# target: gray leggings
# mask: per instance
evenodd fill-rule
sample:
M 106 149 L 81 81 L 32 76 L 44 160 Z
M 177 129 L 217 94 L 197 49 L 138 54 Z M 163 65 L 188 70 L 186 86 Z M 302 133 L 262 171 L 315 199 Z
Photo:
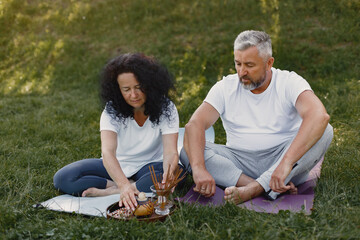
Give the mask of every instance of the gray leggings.
M 282 159 L 293 139 L 269 149 L 258 151 L 252 151 L 241 149 L 233 149 L 226 146 L 207 142 L 204 150 L 205 165 L 210 174 L 214 177 L 216 184 L 224 187 L 235 186 L 239 178 L 242 173 L 254 179 L 263 187 L 266 194 L 272 199 L 276 199 L 278 193 L 272 192 L 269 186 L 271 175 Z M 290 181 L 297 185 L 305 182 L 310 171 L 324 155 L 332 140 L 333 136 L 333 129 L 329 123 L 323 135 L 313 147 L 300 158 L 285 181 L 285 185 Z M 181 162 L 187 171 L 191 173 L 191 167 L 188 158 L 183 148 L 180 155 Z

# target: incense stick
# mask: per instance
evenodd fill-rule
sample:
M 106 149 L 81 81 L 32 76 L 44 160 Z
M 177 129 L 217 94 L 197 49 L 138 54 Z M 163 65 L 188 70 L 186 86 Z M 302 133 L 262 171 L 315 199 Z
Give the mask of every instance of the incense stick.
M 150 174 L 151 174 L 151 178 L 155 188 L 157 191 L 162 190 L 163 194 L 162 195 L 166 196 L 170 193 L 171 189 L 177 185 L 181 180 L 185 178 L 186 174 L 180 177 L 180 176 L 182 172 L 184 170 L 178 167 L 177 167 L 173 175 L 173 177 L 170 176 L 170 168 L 167 169 L 167 177 L 166 182 L 163 183 L 161 182 L 162 178 L 161 176 L 159 177 L 160 181 L 158 179 L 158 175 L 157 177 L 153 166 L 149 166 Z

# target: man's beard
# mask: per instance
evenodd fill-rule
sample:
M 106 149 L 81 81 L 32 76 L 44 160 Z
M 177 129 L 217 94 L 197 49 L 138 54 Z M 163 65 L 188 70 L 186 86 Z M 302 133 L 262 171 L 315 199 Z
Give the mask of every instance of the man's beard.
M 264 76 L 257 81 L 255 81 L 251 78 L 249 77 L 243 78 L 245 77 L 240 77 L 240 82 L 242 85 L 244 89 L 252 91 L 253 90 L 257 89 L 259 87 L 265 82 L 267 74 L 265 72 L 265 76 Z M 250 81 L 250 84 L 245 84 L 241 81 L 244 80 L 242 79 Z

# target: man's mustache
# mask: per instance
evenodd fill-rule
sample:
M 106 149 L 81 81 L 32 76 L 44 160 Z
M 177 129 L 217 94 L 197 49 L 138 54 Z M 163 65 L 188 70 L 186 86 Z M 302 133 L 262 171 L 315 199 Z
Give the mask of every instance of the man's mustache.
M 241 77 L 240 76 L 240 80 L 244 80 L 253 81 L 251 79 L 245 76 Z

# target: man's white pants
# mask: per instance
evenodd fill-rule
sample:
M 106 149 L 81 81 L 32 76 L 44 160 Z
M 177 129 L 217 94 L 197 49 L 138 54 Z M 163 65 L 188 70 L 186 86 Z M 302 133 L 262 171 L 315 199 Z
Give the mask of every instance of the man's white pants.
M 242 173 L 256 180 L 264 189 L 266 195 L 272 199 L 276 199 L 278 193 L 272 192 L 269 186 L 272 173 L 279 164 L 290 145 L 293 139 L 274 147 L 259 151 L 251 151 L 243 149 L 233 149 L 226 146 L 208 142 L 206 144 L 204 154 L 206 168 L 213 177 L 217 185 L 224 187 L 235 186 L 239 178 Z M 310 171 L 324 155 L 331 143 L 333 136 L 333 129 L 329 123 L 323 135 L 313 147 L 300 158 L 298 162 L 294 165 L 293 169 L 285 181 L 285 185 L 290 181 L 297 185 L 305 182 Z M 191 167 L 186 152 L 182 148 L 180 155 L 181 162 L 187 171 L 191 172 Z

